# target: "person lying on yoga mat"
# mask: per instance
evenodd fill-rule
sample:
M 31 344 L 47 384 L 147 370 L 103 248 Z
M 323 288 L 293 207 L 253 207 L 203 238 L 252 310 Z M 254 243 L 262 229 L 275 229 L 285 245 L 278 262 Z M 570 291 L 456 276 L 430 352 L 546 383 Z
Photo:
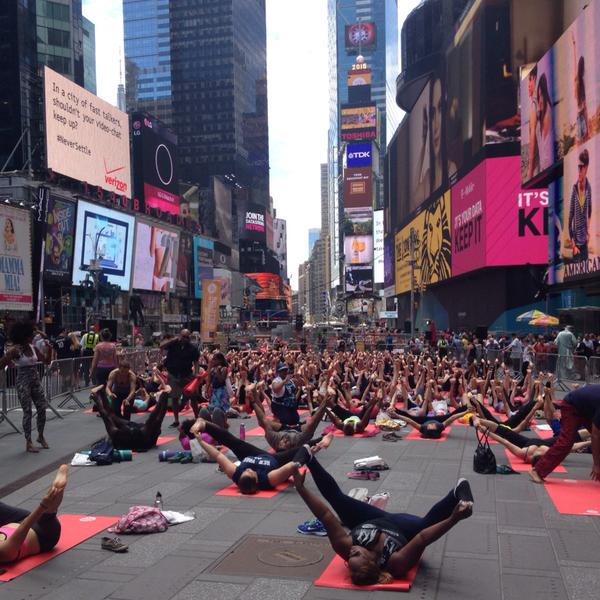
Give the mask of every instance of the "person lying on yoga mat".
M 471 420 L 473 426 L 480 431 L 484 432 L 488 432 L 491 437 L 503 445 L 515 456 L 522 459 L 526 463 L 531 464 L 546 453 L 551 446 L 556 442 L 557 437 L 545 439 L 534 439 L 526 437 L 507 427 L 501 424 L 474 416 Z M 591 442 L 589 440 L 576 442 L 572 448 L 571 452 L 580 452 L 582 449 L 590 446 Z
M 252 385 L 246 386 L 246 396 L 248 396 L 256 414 L 259 425 L 265 430 L 265 438 L 273 450 L 287 450 L 291 448 L 296 448 L 310 441 L 314 436 L 316 430 L 325 412 L 326 404 L 326 399 L 322 400 L 316 412 L 308 422 L 303 425 L 300 432 L 293 430 L 279 430 L 274 427 L 272 421 L 266 418 L 262 403 L 258 400 L 258 395 L 262 388 L 262 382 L 257 385 Z
M 169 393 L 166 391 L 161 393 L 154 407 L 144 423 L 134 422 L 115 415 L 103 400 L 104 384 L 92 389 L 91 396 L 96 404 L 99 414 L 102 418 L 108 435 L 112 442 L 115 449 L 139 451 L 145 451 L 155 447 L 161 432 L 161 425 L 167 411 Z
M 362 433 L 366 430 L 375 407 L 380 404 L 383 398 L 383 390 L 379 390 L 377 394 L 371 398 L 367 404 L 365 404 L 358 415 L 341 406 L 334 401 L 331 394 L 328 395 L 328 407 L 325 409 L 333 425 L 344 433 L 344 435 L 350 436 Z
M 52 550 L 59 541 L 61 533 L 61 526 L 56 513 L 62 501 L 68 477 L 68 466 L 63 464 L 59 468 L 53 482 L 38 506 L 31 512 L 23 509 L 10 506 L 0 501 L 0 563 L 11 563 L 33 555 Z
M 344 494 L 335 480 L 314 457 L 307 465 L 314 481 L 324 499 L 330 504 L 333 511 L 314 493 L 305 486 L 305 476 L 294 466 L 294 483 L 298 492 L 315 517 L 322 522 L 334 551 L 346 562 L 352 581 L 355 585 L 370 585 L 378 583 L 388 583 L 393 579 L 401 579 L 417 563 L 426 547 L 441 537 L 460 521 L 471 516 L 474 502 L 469 483 L 464 479 L 459 480 L 456 486 L 423 517 L 402 513 L 390 513 Z M 350 528 L 349 534 L 343 526 Z
M 190 437 L 194 437 L 211 458 L 217 462 L 221 469 L 237 486 L 242 494 L 254 494 L 259 490 L 272 490 L 278 485 L 286 482 L 293 473 L 294 465 L 300 466 L 304 465 L 311 460 L 312 453 L 329 446 L 333 437 L 331 434 L 310 442 L 298 448 L 294 448 L 269 454 L 265 450 L 241 440 L 222 428 L 208 421 L 200 418 L 194 422 L 187 421 L 182 424 L 182 429 L 188 429 Z M 230 460 L 221 452 L 213 446 L 204 442 L 201 435 L 204 431 L 218 442 L 230 449 L 241 462 L 239 466 Z

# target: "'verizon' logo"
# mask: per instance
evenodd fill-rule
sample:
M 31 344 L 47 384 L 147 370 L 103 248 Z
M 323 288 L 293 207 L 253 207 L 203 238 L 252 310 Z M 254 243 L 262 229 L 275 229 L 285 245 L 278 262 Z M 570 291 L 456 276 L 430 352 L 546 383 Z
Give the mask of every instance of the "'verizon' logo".
M 116 191 L 121 192 L 126 192 L 128 187 L 126 182 L 118 178 L 119 177 L 113 174 L 123 170 L 126 166 L 122 166 L 109 170 L 106 163 L 106 159 L 104 159 L 105 177 L 105 183 L 115 188 Z

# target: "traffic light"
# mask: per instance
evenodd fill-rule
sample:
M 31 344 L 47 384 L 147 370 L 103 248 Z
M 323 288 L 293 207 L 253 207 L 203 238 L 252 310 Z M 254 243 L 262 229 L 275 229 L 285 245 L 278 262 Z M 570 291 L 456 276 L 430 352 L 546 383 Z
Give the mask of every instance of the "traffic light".
M 302 314 L 297 314 L 296 317 L 295 327 L 296 331 L 301 331 L 303 328 L 304 323 L 304 319 Z

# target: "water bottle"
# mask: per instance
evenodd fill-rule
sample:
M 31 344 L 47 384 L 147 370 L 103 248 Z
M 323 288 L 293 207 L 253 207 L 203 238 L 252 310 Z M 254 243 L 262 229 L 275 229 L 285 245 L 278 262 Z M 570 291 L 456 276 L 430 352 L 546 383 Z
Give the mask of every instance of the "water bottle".
M 161 511 L 163 510 L 163 505 L 162 494 L 158 490 L 155 497 L 154 506 L 155 507 Z
M 243 423 L 240 424 L 239 433 L 239 439 L 241 440 L 245 440 L 246 435 L 245 424 Z

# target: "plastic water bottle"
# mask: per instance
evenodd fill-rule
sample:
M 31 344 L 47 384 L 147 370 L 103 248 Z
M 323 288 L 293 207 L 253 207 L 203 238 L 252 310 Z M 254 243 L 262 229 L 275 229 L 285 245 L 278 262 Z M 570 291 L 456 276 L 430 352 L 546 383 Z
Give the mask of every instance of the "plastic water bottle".
M 163 510 L 163 505 L 162 494 L 158 490 L 155 497 L 154 506 L 157 508 L 161 511 Z
M 243 423 L 240 424 L 239 433 L 239 439 L 241 440 L 245 440 L 246 435 L 245 424 Z

